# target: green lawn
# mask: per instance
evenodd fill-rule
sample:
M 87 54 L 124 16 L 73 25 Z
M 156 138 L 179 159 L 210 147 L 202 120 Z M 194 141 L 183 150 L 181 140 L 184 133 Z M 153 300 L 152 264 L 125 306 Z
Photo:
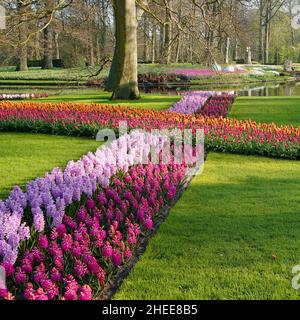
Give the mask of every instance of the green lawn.
M 39 80 L 42 81 L 55 81 L 53 80 L 60 81 L 86 81 L 89 77 L 97 72 L 98 67 L 88 67 L 63 69 L 57 68 L 50 70 L 44 70 L 40 68 L 31 68 L 27 71 L 15 71 L 15 67 L 2 67 L 0 70 L 0 80 L 9 80 L 13 82 L 14 80 L 22 81 L 26 80 L 33 81 L 32 84 Z M 104 76 L 108 74 L 108 72 L 106 69 L 103 73 Z
M 100 143 L 90 139 L 52 136 L 36 134 L 6 133 L 0 133 L 0 198 L 5 198 L 9 193 L 14 185 L 19 185 L 23 186 L 32 179 L 43 175 L 48 171 L 58 166 L 61 167 L 65 166 L 69 160 L 76 160 L 89 151 L 95 151 Z
M 67 94 L 63 94 L 59 95 L 51 96 L 47 98 L 38 99 L 38 101 L 51 102 L 72 102 L 89 104 L 92 103 L 107 104 L 120 105 L 140 107 L 150 109 L 155 109 L 160 110 L 168 108 L 180 100 L 180 96 L 173 96 L 157 94 L 142 94 L 142 98 L 139 100 L 132 101 L 110 100 L 111 94 L 112 93 L 104 92 L 100 90 L 92 92 L 84 93 L 86 92 Z
M 279 125 L 283 125 L 290 124 L 296 126 L 300 126 L 300 97 L 239 97 L 234 104 L 231 112 L 230 113 L 230 118 L 243 119 L 250 119 L 259 122 L 264 122 L 269 123 L 274 122 Z
M 299 218 L 300 198 L 300 162 L 287 161 L 262 158 L 211 153 L 206 164 L 204 174 L 196 177 L 181 199 L 171 211 L 167 221 L 163 223 L 157 234 L 151 241 L 145 253 L 132 271 L 117 294 L 115 299 L 291 299 L 299 299 L 300 294 L 291 287 L 291 271 L 293 266 L 300 264 L 300 222 Z
M 59 81 L 67 81 L 71 80 L 78 81 L 86 81 L 94 74 L 96 74 L 99 69 L 99 65 L 94 67 L 82 67 L 70 68 L 64 69 L 56 68 L 52 70 L 44 70 L 40 68 L 29 68 L 29 70 L 25 72 L 15 71 L 15 67 L 0 67 L 0 80 L 18 80 L 22 81 L 26 80 L 33 81 L 39 80 L 48 81 L 58 80 Z M 184 68 L 203 68 L 203 66 L 195 64 L 171 64 L 167 65 L 155 64 L 138 64 L 138 73 L 162 73 Z M 108 76 L 109 72 L 109 68 L 105 68 L 96 78 Z

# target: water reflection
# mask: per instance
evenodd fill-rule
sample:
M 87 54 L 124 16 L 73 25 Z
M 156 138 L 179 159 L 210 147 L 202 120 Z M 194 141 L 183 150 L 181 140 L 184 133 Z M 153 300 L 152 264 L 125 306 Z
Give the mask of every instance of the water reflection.
M 234 92 L 240 96 L 299 96 L 300 94 L 300 83 L 298 82 L 287 82 L 289 83 L 278 84 L 273 86 L 267 85 L 268 86 L 263 86 L 248 88 L 238 89 Z
M 177 86 L 145 87 L 140 89 L 146 93 L 158 93 L 170 95 L 179 94 L 183 91 L 207 90 L 220 91 L 234 93 L 240 96 L 300 96 L 300 82 L 287 82 L 283 83 L 274 85 L 270 84 L 255 86 L 242 86 L 239 88 L 234 88 L 228 89 L 223 86 L 221 87 L 214 86 L 202 88 L 200 87 L 194 88 L 189 86 L 177 87 Z

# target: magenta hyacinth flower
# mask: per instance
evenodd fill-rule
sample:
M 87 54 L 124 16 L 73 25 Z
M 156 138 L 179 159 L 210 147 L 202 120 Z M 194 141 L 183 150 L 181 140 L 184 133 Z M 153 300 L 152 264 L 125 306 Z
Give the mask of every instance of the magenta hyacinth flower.
M 121 265 L 122 263 L 122 256 L 118 249 L 114 249 L 113 252 L 112 257 L 112 261 L 115 267 L 117 267 Z
M 42 249 L 47 249 L 49 244 L 48 241 L 48 239 L 46 235 L 43 236 L 41 235 L 38 240 L 39 246 Z
M 92 290 L 89 285 L 83 285 L 80 290 L 79 296 L 79 300 L 92 300 Z
M 153 227 L 153 223 L 152 219 L 148 218 L 146 220 L 145 218 L 144 226 L 147 230 L 151 230 Z
M 106 257 L 111 257 L 113 253 L 113 250 L 109 242 L 106 242 L 106 243 L 103 248 L 103 256 Z
M 88 199 L 86 203 L 86 206 L 88 210 L 90 210 L 94 208 L 95 207 L 95 203 L 93 199 Z

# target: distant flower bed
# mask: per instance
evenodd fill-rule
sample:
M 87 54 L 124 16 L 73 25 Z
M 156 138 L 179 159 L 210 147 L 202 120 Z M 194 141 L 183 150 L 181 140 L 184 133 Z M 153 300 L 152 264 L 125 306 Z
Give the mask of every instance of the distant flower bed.
M 235 74 L 238 75 L 246 73 L 246 71 L 244 70 L 235 69 L 233 72 L 219 71 L 215 71 L 208 69 L 180 69 L 170 72 L 177 75 L 187 76 L 186 77 L 190 78 L 205 77 L 209 77 L 221 75 Z
M 0 102 L 0 130 L 26 131 L 79 136 L 95 136 L 99 129 L 110 128 L 118 130 L 120 121 L 126 121 L 129 130 L 140 128 L 149 131 L 153 129 L 204 129 L 207 150 L 238 153 L 243 154 L 253 154 L 281 158 L 300 159 L 300 127 L 296 128 L 289 126 L 277 126 L 273 124 L 262 124 L 247 120 L 228 119 L 221 117 L 214 117 L 214 115 L 226 112 L 230 106 L 231 99 L 227 97 L 220 97 L 208 106 L 202 112 L 210 116 L 199 114 L 180 114 L 176 113 L 141 109 L 118 106 L 90 105 L 84 105 L 67 103 L 53 104 L 22 102 Z
M 172 73 L 168 74 L 166 74 L 146 73 L 148 74 L 139 74 L 138 77 L 138 83 L 145 86 L 150 85 L 166 85 L 169 83 L 173 83 L 171 84 L 177 83 L 184 84 L 188 82 L 188 78 L 185 75 Z
M 221 117 L 219 116 L 225 117 L 228 113 L 235 99 L 235 95 L 225 93 L 216 91 L 190 91 L 182 93 L 183 98 L 173 106 L 167 111 L 176 112 L 182 114 L 195 114 L 200 113 L 203 115 L 208 116 Z
M 7 289 L 0 290 L 0 296 L 4 299 L 48 300 L 90 300 L 101 292 L 106 283 L 131 257 L 140 240 L 153 226 L 162 208 L 173 200 L 184 180 L 187 167 L 183 164 L 152 164 L 150 160 L 145 166 L 140 163 L 141 153 L 148 158 L 151 148 L 161 142 L 160 137 L 137 132 L 133 132 L 114 141 L 110 148 L 106 146 L 94 154 L 90 153 L 77 162 L 70 162 L 64 172 L 56 168 L 43 178 L 39 178 L 29 183 L 24 194 L 17 186 L 6 201 L 0 201 L 0 258 L 7 275 Z M 129 147 L 130 153 L 120 153 L 124 146 Z
M 46 94 L 30 93 L 25 93 L 23 94 L 0 94 L 0 100 L 20 100 L 31 99 L 47 97 L 50 95 Z

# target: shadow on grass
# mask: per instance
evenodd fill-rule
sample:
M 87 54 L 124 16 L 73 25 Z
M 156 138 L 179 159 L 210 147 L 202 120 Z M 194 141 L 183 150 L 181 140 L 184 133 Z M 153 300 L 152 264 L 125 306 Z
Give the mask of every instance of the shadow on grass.
M 141 100 L 110 100 L 110 95 L 99 95 L 95 94 L 91 95 L 85 94 L 80 95 L 64 95 L 51 97 L 43 99 L 37 99 L 34 101 L 53 102 L 67 102 L 90 103 L 109 104 L 136 105 L 140 105 L 142 106 L 147 105 L 155 107 L 155 104 L 159 104 L 159 107 L 171 105 L 175 103 L 179 98 L 175 96 L 174 97 L 162 96 L 147 96 L 143 95 Z

